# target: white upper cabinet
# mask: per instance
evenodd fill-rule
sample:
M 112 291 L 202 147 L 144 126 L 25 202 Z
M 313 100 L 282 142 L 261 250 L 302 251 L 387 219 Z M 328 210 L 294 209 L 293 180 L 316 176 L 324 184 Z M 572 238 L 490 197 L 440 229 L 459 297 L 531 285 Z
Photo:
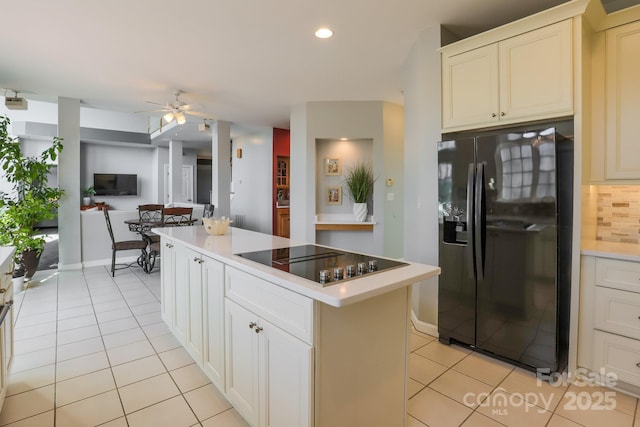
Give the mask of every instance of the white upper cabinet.
M 442 105 L 443 128 L 454 128 L 492 123 L 499 120 L 497 113 L 499 109 L 498 84 L 498 46 L 494 44 L 475 49 L 455 56 L 442 56 L 442 88 L 443 92 Z
M 640 121 L 638 117 L 640 106 L 640 22 L 635 22 L 607 30 L 606 35 L 606 151 L 605 179 L 640 179 Z
M 443 131 L 453 131 L 573 115 L 572 42 L 572 19 L 563 21 L 480 47 L 462 52 L 459 45 L 442 49 L 442 103 Z

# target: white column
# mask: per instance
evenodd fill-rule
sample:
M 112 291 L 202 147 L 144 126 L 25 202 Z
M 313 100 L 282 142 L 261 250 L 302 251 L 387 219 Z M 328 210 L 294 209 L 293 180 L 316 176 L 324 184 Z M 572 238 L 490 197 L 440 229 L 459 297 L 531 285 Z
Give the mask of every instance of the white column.
M 182 164 L 183 146 L 182 141 L 177 141 L 171 140 L 169 144 L 169 175 L 168 186 L 169 202 L 170 204 L 182 202 Z
M 58 179 L 59 187 L 64 190 L 65 194 L 61 199 L 58 214 L 59 248 L 59 270 L 82 268 L 81 248 L 80 197 L 80 100 L 60 97 L 58 101 L 58 136 L 63 139 L 62 143 L 64 147 L 58 159 Z
M 215 126 L 212 132 L 212 197 L 211 202 L 215 207 L 216 217 L 224 217 L 231 217 L 230 204 L 231 166 L 231 151 L 230 122 L 222 121 L 218 121 Z

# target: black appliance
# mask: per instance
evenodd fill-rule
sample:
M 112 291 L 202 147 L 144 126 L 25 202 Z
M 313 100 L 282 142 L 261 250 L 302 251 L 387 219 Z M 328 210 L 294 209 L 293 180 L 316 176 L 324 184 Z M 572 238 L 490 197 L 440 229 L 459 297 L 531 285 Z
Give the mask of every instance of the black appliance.
M 94 184 L 95 194 L 99 196 L 120 196 L 137 195 L 137 174 L 118 174 L 94 173 Z
M 403 262 L 314 245 L 302 245 L 282 248 L 255 251 L 235 254 L 242 257 L 289 273 L 315 282 L 323 286 L 331 285 L 394 268 L 407 265 Z
M 439 262 L 442 271 L 439 280 L 438 328 L 440 341 L 447 343 L 456 342 L 531 370 L 544 369 L 559 373 L 567 365 L 570 297 L 572 221 L 573 158 L 573 122 L 569 120 L 550 124 L 474 134 L 447 135 L 452 138 L 438 143 L 439 227 Z

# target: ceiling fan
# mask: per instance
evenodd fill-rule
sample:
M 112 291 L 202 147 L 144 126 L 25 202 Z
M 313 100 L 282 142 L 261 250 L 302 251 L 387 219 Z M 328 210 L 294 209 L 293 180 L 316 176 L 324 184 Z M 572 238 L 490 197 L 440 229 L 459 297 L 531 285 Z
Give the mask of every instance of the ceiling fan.
M 163 108 L 147 111 L 143 111 L 148 113 L 155 112 L 164 112 L 163 119 L 167 124 L 175 120 L 180 126 L 186 122 L 186 115 L 190 115 L 212 120 L 210 116 L 202 112 L 193 110 L 198 105 L 194 104 L 187 104 L 180 100 L 179 97 L 183 92 L 180 90 L 174 90 L 175 101 L 163 104 L 147 101 L 146 102 L 150 104 L 162 107 Z

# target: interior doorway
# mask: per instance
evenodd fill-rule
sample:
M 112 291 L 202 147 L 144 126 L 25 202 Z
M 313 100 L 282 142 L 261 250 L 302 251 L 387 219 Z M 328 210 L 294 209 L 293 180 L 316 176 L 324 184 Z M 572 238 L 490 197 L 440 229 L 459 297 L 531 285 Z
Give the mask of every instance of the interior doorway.
M 182 174 L 180 193 L 181 198 L 177 198 L 177 202 L 194 203 L 194 172 L 193 165 L 182 165 L 181 176 Z M 170 192 L 171 190 L 169 183 L 171 182 L 169 164 L 164 164 L 163 182 L 164 186 L 164 204 L 168 204 L 172 199 Z

